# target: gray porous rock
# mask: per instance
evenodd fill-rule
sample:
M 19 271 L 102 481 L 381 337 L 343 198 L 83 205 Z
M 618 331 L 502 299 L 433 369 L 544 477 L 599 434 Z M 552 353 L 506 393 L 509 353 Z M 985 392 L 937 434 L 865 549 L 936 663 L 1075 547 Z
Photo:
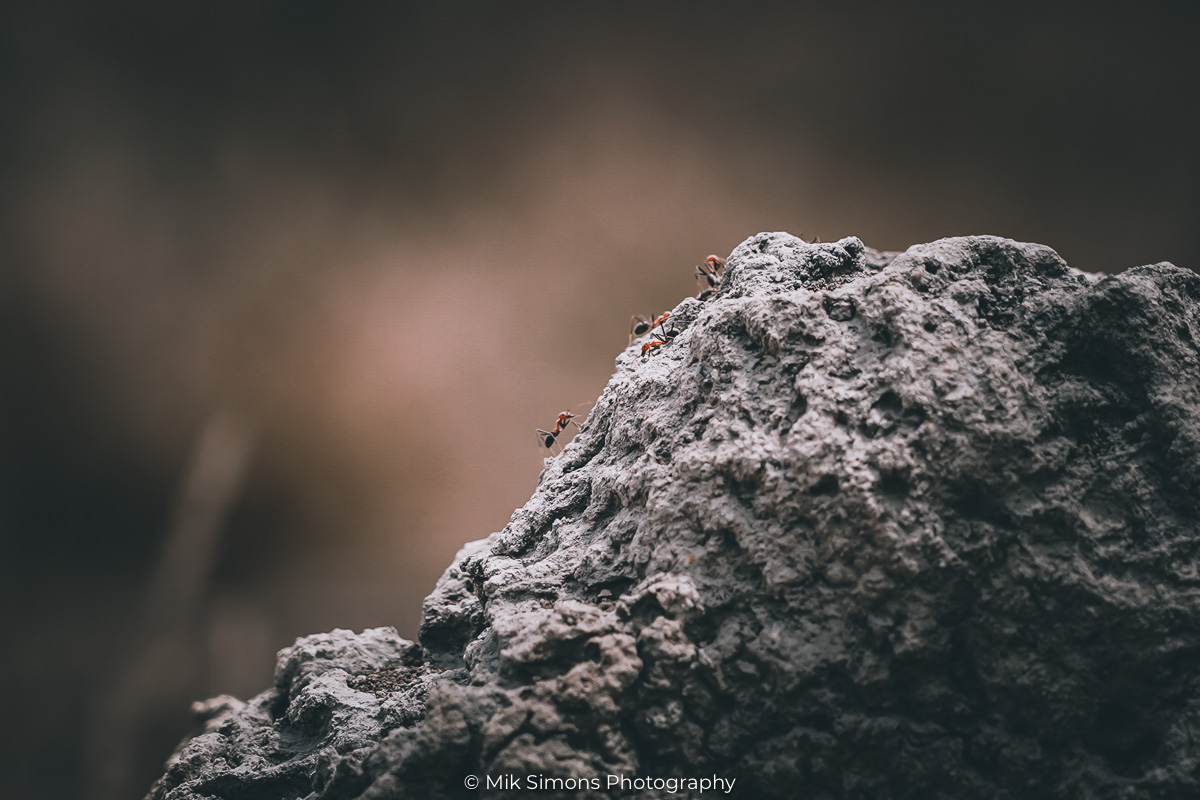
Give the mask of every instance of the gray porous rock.
M 644 357 L 636 343 L 618 357 L 616 372 L 575 439 L 549 462 L 532 497 L 502 532 L 465 546 L 426 602 L 419 645 L 384 629 L 308 636 L 281 654 L 273 688 L 245 704 L 225 697 L 197 706 L 199 733 L 183 744 L 148 797 L 154 800 L 324 800 L 486 797 L 656 798 L 701 796 L 699 789 L 667 779 L 735 780 L 730 796 L 754 798 L 1200 798 L 1200 276 L 1165 263 L 1104 277 L 1071 269 L 1048 247 L 983 236 L 942 240 L 897 254 L 869 251 L 856 237 L 817 245 L 783 233 L 763 233 L 736 248 L 718 290 L 704 302 L 689 297 L 671 315 L 676 337 Z M 519 782 L 469 791 L 468 775 Z M 609 788 L 610 775 L 640 782 Z

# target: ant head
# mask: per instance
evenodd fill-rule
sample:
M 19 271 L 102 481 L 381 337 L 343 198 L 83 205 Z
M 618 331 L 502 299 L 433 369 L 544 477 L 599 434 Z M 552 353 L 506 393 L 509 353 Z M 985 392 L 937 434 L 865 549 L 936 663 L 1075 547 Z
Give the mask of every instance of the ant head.
M 706 259 L 706 263 L 714 272 L 718 272 L 724 269 L 726 263 L 724 259 L 716 255 L 709 255 Z

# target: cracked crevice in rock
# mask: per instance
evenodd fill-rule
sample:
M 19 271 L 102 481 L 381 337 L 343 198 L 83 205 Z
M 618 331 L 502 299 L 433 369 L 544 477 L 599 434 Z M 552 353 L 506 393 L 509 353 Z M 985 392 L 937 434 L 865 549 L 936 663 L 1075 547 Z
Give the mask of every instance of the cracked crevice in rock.
M 942 240 L 897 254 L 873 252 L 855 238 L 815 245 L 781 232 L 749 238 L 731 254 L 720 290 L 704 302 L 688 298 L 671 313 L 679 336 L 647 358 L 632 344 L 574 440 L 546 466 L 534 495 L 503 530 L 463 548 L 426 602 L 418 646 L 386 628 L 308 636 L 280 654 L 274 687 L 246 703 L 225 697 L 197 705 L 198 733 L 182 745 L 149 795 L 153 800 L 501 797 L 463 789 L 464 776 L 657 777 L 718 775 L 735 780 L 737 796 L 779 798 L 1194 798 L 1200 786 L 1200 276 L 1165 263 L 1104 277 L 1071 269 L 1048 247 L 983 236 Z M 610 793 L 601 788 L 538 797 L 661 797 L 662 791 Z

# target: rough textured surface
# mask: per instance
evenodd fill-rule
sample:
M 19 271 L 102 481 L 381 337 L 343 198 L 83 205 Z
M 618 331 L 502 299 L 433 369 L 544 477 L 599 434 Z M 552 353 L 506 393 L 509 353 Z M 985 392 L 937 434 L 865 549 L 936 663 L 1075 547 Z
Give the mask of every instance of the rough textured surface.
M 1200 277 L 1164 263 L 1105 278 L 1069 269 L 1050 248 L 988 237 L 952 238 L 891 255 L 872 251 L 853 238 L 823 245 L 772 232 L 752 237 L 733 251 L 721 290 L 705 303 L 689 298 L 674 311 L 680 335 L 649 359 L 628 348 L 580 434 L 547 467 L 534 495 L 503 531 L 465 547 L 427 600 L 419 647 L 387 629 L 307 637 L 281 654 L 274 688 L 244 705 L 227 697 L 198 706 L 204 731 L 181 747 L 151 798 L 427 798 L 523 795 L 463 789 L 464 775 L 736 777 L 735 796 L 792 798 L 1195 798 L 1200 792 Z M 527 793 L 539 797 L 685 797 L 660 791 L 584 791 Z

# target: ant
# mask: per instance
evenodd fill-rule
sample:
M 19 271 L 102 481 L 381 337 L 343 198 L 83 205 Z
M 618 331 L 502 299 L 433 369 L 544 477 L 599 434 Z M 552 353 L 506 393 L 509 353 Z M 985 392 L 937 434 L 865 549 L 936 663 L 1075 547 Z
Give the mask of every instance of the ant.
M 631 322 L 629 344 L 632 344 L 634 339 L 643 335 L 647 332 L 661 326 L 670 316 L 670 312 L 664 311 L 659 317 L 652 322 L 646 318 L 636 315 L 631 318 Z
M 536 432 L 539 436 L 539 442 L 548 449 L 552 448 L 553 444 L 557 441 L 557 437 L 567 428 L 568 424 L 574 425 L 578 428 L 582 427 L 572 418 L 576 416 L 573 412 L 573 409 L 589 403 L 588 402 L 577 404 L 564 411 L 559 413 L 553 431 L 548 431 L 537 428 Z
M 643 345 L 641 351 L 642 356 L 646 356 L 664 345 L 669 344 L 678 335 L 678 331 L 673 328 L 669 332 L 664 328 L 659 328 L 661 329 L 653 334 L 654 338 Z
M 705 263 L 696 268 L 696 278 L 703 288 L 698 298 L 702 301 L 707 300 L 715 292 L 721 282 L 726 264 L 726 260 L 716 255 L 711 255 L 706 258 Z

